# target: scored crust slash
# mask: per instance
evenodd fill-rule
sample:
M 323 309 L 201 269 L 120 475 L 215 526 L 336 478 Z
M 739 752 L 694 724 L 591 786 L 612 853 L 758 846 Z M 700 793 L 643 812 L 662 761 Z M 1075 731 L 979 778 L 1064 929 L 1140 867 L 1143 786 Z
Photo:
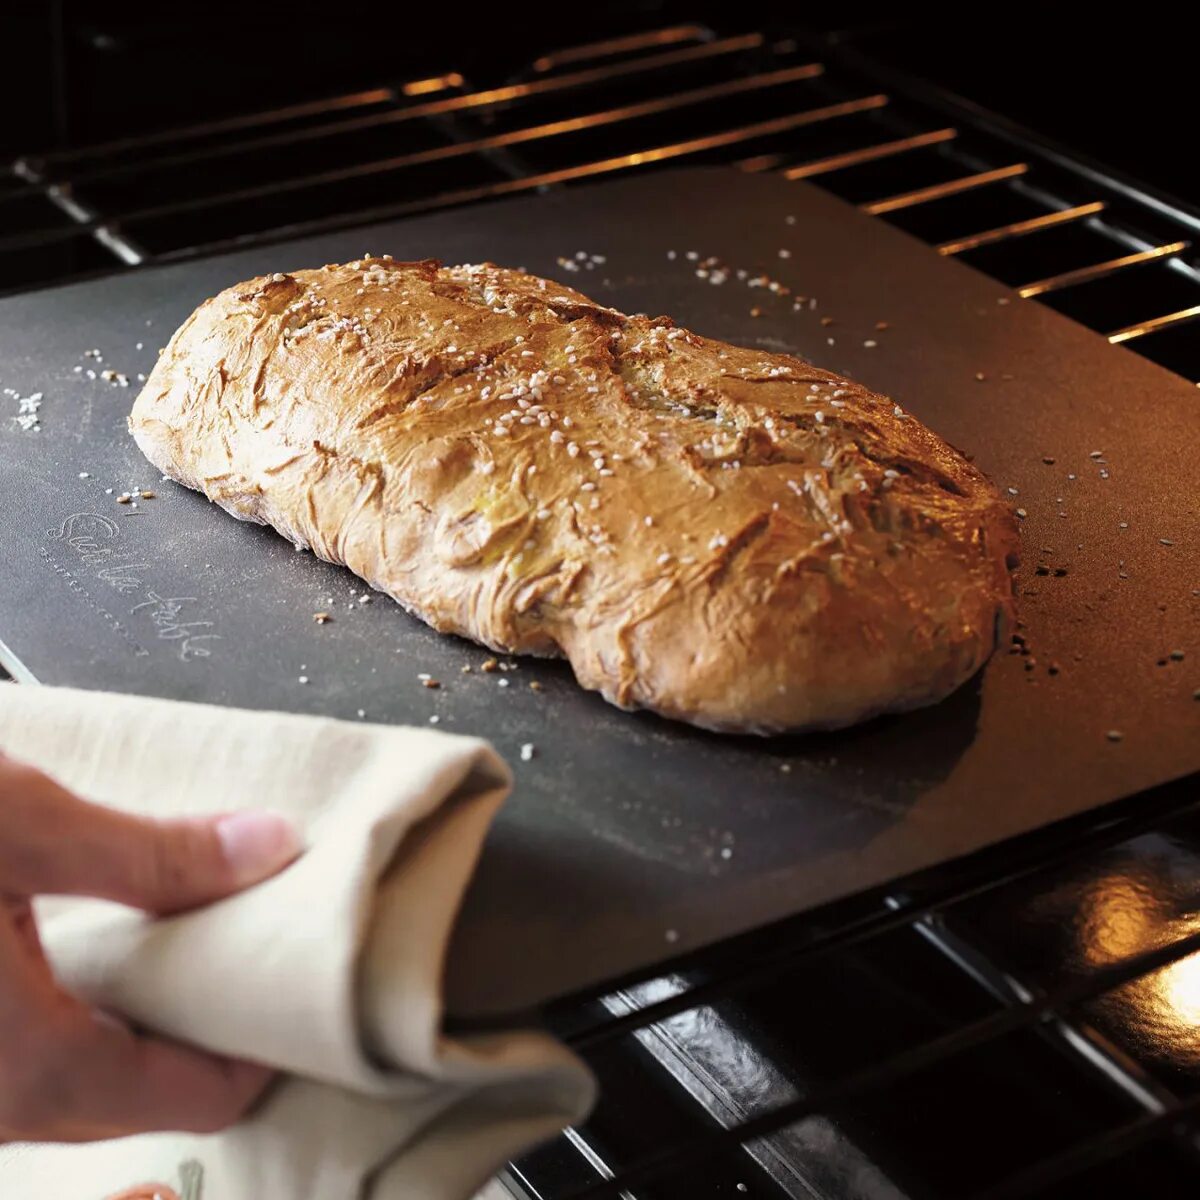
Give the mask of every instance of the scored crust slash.
M 436 261 L 397 262 L 385 257 L 251 279 L 202 304 L 171 340 L 134 405 L 129 426 L 151 462 L 243 519 L 265 523 L 329 561 L 341 563 L 433 626 L 508 653 L 565 656 L 580 683 L 625 709 L 640 707 L 715 730 L 759 732 L 837 726 L 937 701 L 983 665 L 1011 623 L 1018 534 L 1010 508 L 978 468 L 889 399 L 791 356 L 735 347 L 677 328 L 669 318 L 629 317 L 558 283 L 488 264 L 442 268 Z

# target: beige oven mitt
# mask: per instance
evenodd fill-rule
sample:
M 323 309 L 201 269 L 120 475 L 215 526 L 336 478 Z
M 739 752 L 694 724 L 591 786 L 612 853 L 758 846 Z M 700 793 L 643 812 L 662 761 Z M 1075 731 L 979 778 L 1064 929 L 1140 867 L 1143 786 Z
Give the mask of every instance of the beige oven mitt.
M 0 749 L 40 767 L 88 799 L 140 813 L 183 815 L 250 807 L 281 809 L 305 832 L 307 852 L 280 875 L 236 896 L 183 915 L 157 920 L 107 902 L 70 899 L 39 901 L 44 942 L 60 978 L 77 993 L 146 1027 L 224 1054 L 253 1058 L 285 1072 L 261 1106 L 238 1127 L 218 1135 L 153 1134 L 78 1146 L 16 1145 L 0 1147 L 0 1195 L 6 1200 L 100 1200 L 146 1181 L 160 1182 L 191 1200 L 465 1200 L 510 1158 L 583 1116 L 594 1098 L 587 1069 L 554 1039 L 533 1031 L 447 1039 L 442 1032 L 441 979 L 451 928 L 490 821 L 510 789 L 505 763 L 481 740 L 420 730 L 60 689 L 0 684 Z

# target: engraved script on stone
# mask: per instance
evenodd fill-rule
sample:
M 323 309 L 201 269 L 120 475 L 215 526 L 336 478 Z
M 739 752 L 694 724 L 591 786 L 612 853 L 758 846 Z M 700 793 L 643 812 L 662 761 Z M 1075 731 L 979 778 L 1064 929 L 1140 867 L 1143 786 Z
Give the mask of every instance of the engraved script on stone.
M 118 522 L 96 513 L 82 512 L 68 515 L 59 526 L 47 530 L 47 537 L 70 548 L 75 562 L 97 580 L 121 596 L 135 601 L 128 610 L 129 614 L 150 623 L 158 640 L 174 643 L 181 662 L 212 657 L 212 643 L 222 636 L 214 630 L 214 621 L 206 619 L 194 609 L 185 612 L 185 606 L 197 604 L 196 596 L 165 596 L 145 577 L 152 565 L 138 560 L 136 554 L 125 551 L 119 541 L 121 528 Z

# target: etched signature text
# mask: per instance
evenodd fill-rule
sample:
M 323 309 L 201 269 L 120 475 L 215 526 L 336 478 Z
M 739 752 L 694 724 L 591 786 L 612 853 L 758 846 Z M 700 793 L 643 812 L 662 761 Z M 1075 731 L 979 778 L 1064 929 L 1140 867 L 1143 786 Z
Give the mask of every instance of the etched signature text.
M 179 658 L 184 662 L 212 656 L 211 642 L 220 639 L 212 621 L 184 611 L 184 606 L 198 603 L 195 596 L 166 597 L 148 583 L 144 573 L 150 570 L 150 564 L 138 561 L 136 555 L 125 552 L 119 543 L 121 528 L 117 522 L 96 513 L 73 513 L 57 527 L 47 531 L 47 536 L 68 546 L 73 552 L 75 560 L 95 577 L 120 595 L 138 601 L 128 610 L 131 615 L 140 614 L 151 622 L 157 639 L 176 643 Z
M 130 609 L 131 614 L 149 608 L 149 617 L 156 628 L 158 639 L 180 641 L 180 657 L 185 661 L 195 657 L 210 657 L 211 649 L 199 643 L 219 638 L 220 634 L 199 631 L 212 629 L 213 622 L 206 620 L 184 621 L 180 619 L 185 604 L 195 602 L 196 597 L 163 597 L 148 589 L 145 593 L 147 598 Z

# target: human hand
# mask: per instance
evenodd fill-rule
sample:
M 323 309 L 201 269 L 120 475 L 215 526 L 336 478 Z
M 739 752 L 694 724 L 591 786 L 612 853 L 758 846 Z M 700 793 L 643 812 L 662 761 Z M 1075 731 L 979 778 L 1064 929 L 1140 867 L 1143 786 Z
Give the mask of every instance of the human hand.
M 265 1090 L 272 1073 L 260 1065 L 223 1058 L 134 1030 L 67 993 L 55 979 L 43 951 L 31 905 L 34 895 L 88 896 L 116 901 L 159 914 L 173 913 L 219 899 L 276 873 L 299 853 L 298 835 L 282 816 L 262 812 L 159 821 L 89 804 L 41 773 L 0 754 L 0 1141 L 90 1141 L 140 1132 L 170 1130 L 210 1132 L 234 1123 Z

